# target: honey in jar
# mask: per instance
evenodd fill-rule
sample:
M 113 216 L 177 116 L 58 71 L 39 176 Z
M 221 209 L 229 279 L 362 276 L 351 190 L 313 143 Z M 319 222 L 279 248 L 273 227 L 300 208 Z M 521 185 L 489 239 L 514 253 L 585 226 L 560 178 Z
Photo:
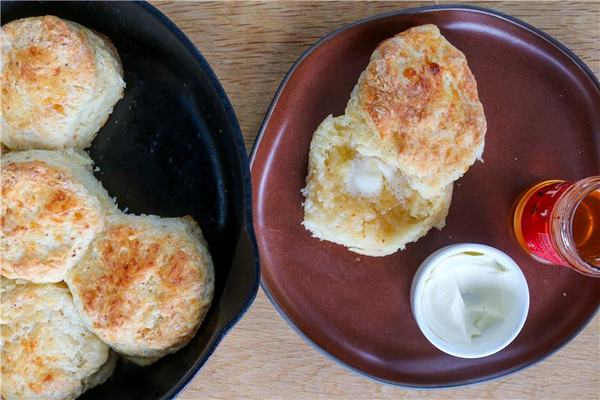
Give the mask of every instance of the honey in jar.
M 525 190 L 516 202 L 513 220 L 514 233 L 521 247 L 532 257 L 542 263 L 567 266 L 582 274 L 600 278 L 600 175 L 573 182 L 554 180 L 544 181 Z

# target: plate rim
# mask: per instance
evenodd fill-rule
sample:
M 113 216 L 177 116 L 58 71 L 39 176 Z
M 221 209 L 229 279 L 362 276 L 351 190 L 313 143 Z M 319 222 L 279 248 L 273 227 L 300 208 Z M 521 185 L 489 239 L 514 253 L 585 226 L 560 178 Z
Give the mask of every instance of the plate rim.
M 253 304 L 257 296 L 261 273 L 260 256 L 253 223 L 252 186 L 250 171 L 249 157 L 245 145 L 242 132 L 232 104 L 216 74 L 199 49 L 177 25 L 166 15 L 155 6 L 146 1 L 142 0 L 132 2 L 143 10 L 147 12 L 170 31 L 205 71 L 211 83 L 220 97 L 227 118 L 231 121 L 235 140 L 234 144 L 240 159 L 242 191 L 244 224 L 241 228 L 238 243 L 243 239 L 244 230 L 247 235 L 254 256 L 253 260 L 254 268 L 254 280 L 250 296 L 238 314 L 227 324 L 219 330 L 207 348 L 205 356 L 200 358 L 169 392 L 161 398 L 166 399 L 175 399 L 184 391 L 201 371 L 213 355 L 219 345 L 232 329 L 243 317 Z
M 432 11 L 449 10 L 455 10 L 482 13 L 509 22 L 534 34 L 553 45 L 581 68 L 600 92 L 600 81 L 592 71 L 576 54 L 555 38 L 541 30 L 517 18 L 490 8 L 469 5 L 455 4 L 446 4 L 442 5 L 432 5 L 402 9 L 372 16 L 344 25 L 329 33 L 317 41 L 305 51 L 300 56 L 292 65 L 281 82 L 271 102 L 259 129 L 249 157 L 251 171 L 254 164 L 256 152 L 259 147 L 266 129 L 281 95 L 291 77 L 299 66 L 310 54 L 327 41 L 341 33 L 356 26 L 397 15 L 423 13 Z M 600 311 L 600 303 L 589 318 L 582 323 L 566 340 L 540 357 L 514 369 L 484 378 L 464 381 L 455 384 L 435 385 L 416 385 L 383 379 L 372 375 L 351 366 L 332 355 L 313 341 L 298 328 L 277 302 L 269 290 L 261 274 L 260 286 L 275 309 L 293 330 L 297 334 L 319 353 L 325 356 L 336 364 L 360 376 L 372 381 L 389 386 L 413 390 L 423 390 L 434 391 L 474 386 L 498 380 L 528 369 L 554 355 L 576 338 L 590 323 Z

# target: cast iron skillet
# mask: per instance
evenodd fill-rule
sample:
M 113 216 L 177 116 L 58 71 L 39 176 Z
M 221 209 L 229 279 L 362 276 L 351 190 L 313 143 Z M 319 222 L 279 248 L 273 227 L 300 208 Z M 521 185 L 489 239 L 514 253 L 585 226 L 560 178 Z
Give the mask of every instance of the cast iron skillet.
M 131 398 L 155 399 L 172 398 L 179 394 L 198 372 L 226 334 L 248 309 L 257 292 L 259 276 L 258 254 L 252 226 L 250 177 L 246 153 L 237 119 L 228 98 L 211 68 L 195 46 L 171 21 L 149 4 L 134 2 L 1 2 L 2 24 L 18 18 L 51 14 L 79 23 L 104 34 L 114 43 L 121 57 L 127 86 L 123 100 L 119 101 L 105 126 L 100 131 L 89 151 L 99 169 L 96 174 L 110 194 L 118 199 L 119 208 L 135 214 L 154 214 L 165 217 L 192 215 L 199 223 L 209 244 L 215 264 L 216 280 L 214 300 L 205 321 L 190 344 L 176 353 L 165 357 L 152 366 L 143 368 L 120 361 L 111 380 L 83 394 L 82 399 Z

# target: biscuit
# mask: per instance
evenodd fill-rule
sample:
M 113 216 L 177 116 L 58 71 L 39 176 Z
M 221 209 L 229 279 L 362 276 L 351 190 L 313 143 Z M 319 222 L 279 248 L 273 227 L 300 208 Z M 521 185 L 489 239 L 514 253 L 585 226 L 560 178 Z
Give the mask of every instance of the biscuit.
M 1 369 L 0 380 L 2 399 L 26 398 L 55 399 L 74 399 L 88 389 L 102 383 L 112 374 L 117 358 L 114 352 L 91 332 L 86 329 L 74 306 L 70 292 L 64 283 L 56 284 L 36 284 L 0 278 L 1 308 L 0 318 L 1 334 Z
M 3 276 L 14 279 L 20 278 L 40 283 L 61 281 L 67 271 L 77 263 L 98 233 L 104 229 L 106 213 L 116 211 L 116 206 L 91 171 L 92 161 L 85 152 L 72 150 L 59 151 L 31 150 L 20 152 L 13 151 L 2 157 L 1 164 L 2 193 L 0 218 L 1 246 L 0 272 Z
M 20 19 L 8 23 L 1 28 L 1 74 L 2 103 L 0 109 L 0 117 L 2 133 L 1 142 L 11 149 L 41 149 L 84 148 L 90 145 L 99 129 L 104 125 L 117 101 L 122 97 L 125 85 L 120 59 L 112 43 L 104 36 L 80 25 L 54 16 L 45 16 Z
M 306 186 L 302 191 L 305 198 L 303 224 L 315 237 L 347 246 L 352 251 L 369 256 L 383 256 L 391 254 L 424 236 L 431 227 L 442 228 L 450 206 L 453 184 L 483 152 L 486 124 L 483 108 L 478 98 L 475 80 L 467 65 L 465 56 L 448 42 L 434 25 L 423 25 L 408 30 L 381 43 L 374 52 L 367 68 L 361 75 L 342 116 L 326 118 L 317 129 L 311 141 Z
M 362 74 L 356 86 L 346 109 L 346 114 L 365 127 L 354 132 L 353 141 L 360 152 L 375 152 L 385 162 L 398 168 L 412 187 L 425 197 L 437 196 L 440 188 L 445 187 L 461 177 L 474 162 L 482 157 L 485 135 L 487 127 L 483 107 L 478 98 L 477 83 L 467 64 L 466 56 L 446 40 L 435 25 L 428 24 L 409 29 L 381 43 L 374 52 L 367 68 Z
M 354 122 L 345 116 L 334 118 L 330 116 L 319 127 L 313 137 L 311 144 L 307 185 L 303 192 L 305 196 L 303 225 L 317 238 L 347 246 L 350 250 L 360 254 L 372 256 L 385 256 L 404 248 L 407 243 L 415 241 L 427 233 L 431 227 L 443 228 L 451 201 L 452 184 L 448 185 L 439 195 L 426 199 L 413 189 L 399 172 L 386 165 L 376 156 L 360 154 L 352 145 L 349 132 L 355 127 Z M 361 168 L 367 171 L 356 171 Z
M 148 365 L 165 355 L 176 351 L 186 345 L 196 332 L 210 307 L 214 288 L 214 269 L 211 257 L 199 226 L 191 217 L 177 218 L 161 218 L 153 216 L 138 216 L 121 214 L 110 216 L 108 229 L 98 237 L 79 264 L 67 274 L 66 281 L 73 294 L 76 306 L 87 327 L 124 357 L 140 365 Z

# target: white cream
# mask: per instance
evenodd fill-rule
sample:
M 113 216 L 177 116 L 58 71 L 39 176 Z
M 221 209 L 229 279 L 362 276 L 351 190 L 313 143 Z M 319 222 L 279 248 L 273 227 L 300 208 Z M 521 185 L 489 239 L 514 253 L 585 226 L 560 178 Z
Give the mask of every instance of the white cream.
M 379 195 L 384 186 L 384 180 L 392 181 L 394 174 L 393 168 L 377 157 L 362 157 L 354 160 L 350 172 L 348 179 L 348 185 L 350 192 L 364 196 L 370 197 Z
M 455 345 L 470 345 L 475 338 L 482 336 L 491 328 L 504 323 L 516 296 L 515 288 L 519 287 L 519 275 L 514 271 L 503 267 L 490 256 L 475 252 L 462 252 L 443 259 L 429 272 L 424 285 L 421 300 L 422 315 L 427 325 L 434 334 L 445 342 Z

